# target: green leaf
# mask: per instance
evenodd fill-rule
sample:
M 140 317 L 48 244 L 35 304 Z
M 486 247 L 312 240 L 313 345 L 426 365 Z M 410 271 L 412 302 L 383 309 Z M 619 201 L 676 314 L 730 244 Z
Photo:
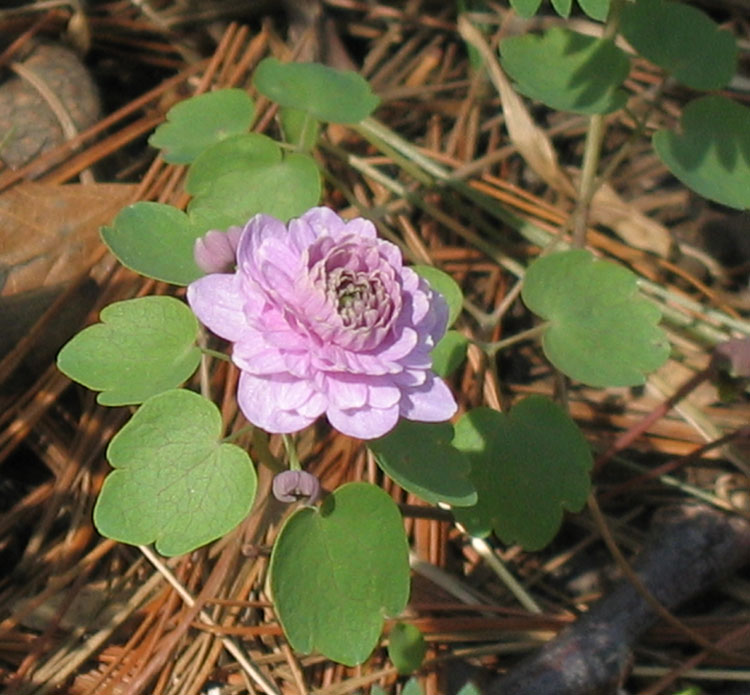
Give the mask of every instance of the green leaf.
M 537 259 L 529 268 L 525 276 L 522 297 L 528 308 L 551 323 L 543 336 L 544 352 L 553 365 L 567 375 L 589 385 L 598 387 L 639 385 L 645 382 L 645 373 L 655 370 L 665 362 L 669 354 L 668 341 L 657 325 L 661 316 L 658 306 L 637 295 L 637 277 L 627 269 L 609 262 L 597 260 L 586 250 L 570 250 Z
M 609 11 L 610 0 L 578 0 L 578 4 L 589 17 L 598 21 L 605 21 L 608 15 Z M 541 0 L 510 0 L 511 7 L 522 17 L 531 18 L 536 14 L 541 4 Z M 567 18 L 571 12 L 572 0 L 552 0 L 552 4 L 556 12 L 560 15 Z
M 250 133 L 229 137 L 204 150 L 189 167 L 185 183 L 185 190 L 193 196 L 209 189 L 225 175 L 244 175 L 250 171 L 279 163 L 282 159 L 281 149 L 276 142 L 267 136 L 256 133 Z
M 471 681 L 467 681 L 459 690 L 457 695 L 482 695 L 481 691 L 475 683 Z
M 188 379 L 197 370 L 201 354 L 195 343 L 198 331 L 198 323 L 193 313 L 183 302 L 169 296 L 149 296 L 113 303 L 102 310 L 100 316 L 102 322 L 86 328 L 71 339 L 58 354 L 57 367 L 67 376 L 93 390 L 101 391 L 96 400 L 102 405 L 115 406 L 140 403 L 154 395 L 175 387 Z
M 564 28 L 554 27 L 540 36 L 529 34 L 506 39 L 500 43 L 502 66 L 516 82 L 520 92 L 555 109 L 585 114 L 608 113 L 624 106 L 628 94 L 619 88 L 629 73 L 629 61 L 626 55 L 610 41 L 582 35 Z
M 138 545 L 155 542 L 157 550 L 164 555 L 171 556 L 183 554 L 224 535 L 237 525 L 250 511 L 256 491 L 256 475 L 248 454 L 234 444 L 220 443 L 222 424 L 221 415 L 214 404 L 195 393 L 184 390 L 170 390 L 147 400 L 111 441 L 107 450 L 107 458 L 115 470 L 107 476 L 94 510 L 94 523 L 103 535 L 122 542 Z
M 453 325 L 462 311 L 463 299 L 463 294 L 459 286 L 451 276 L 444 272 L 432 266 L 424 265 L 416 265 L 411 268 L 427 281 L 430 285 L 432 289 L 440 293 L 447 302 L 449 309 L 449 313 L 448 326 Z
M 463 364 L 466 358 L 468 343 L 468 339 L 462 334 L 456 331 L 448 331 L 431 352 L 432 364 L 432 371 L 444 378 L 450 375 Z
M 282 63 L 275 58 L 269 57 L 260 62 L 254 74 L 254 85 L 258 91 L 282 106 L 295 108 L 307 112 L 318 120 L 340 123 L 357 123 L 372 113 L 379 103 L 379 98 L 373 94 L 367 81 L 355 72 L 335 69 L 318 63 Z
M 320 123 L 307 112 L 289 107 L 280 109 L 279 116 L 283 134 L 286 141 L 294 145 L 302 151 L 309 152 L 315 147 L 320 133 Z
M 578 0 L 578 3 L 586 15 L 593 19 L 602 22 L 606 21 L 609 14 L 610 4 L 610 0 Z
M 177 285 L 186 285 L 204 275 L 195 262 L 193 254 L 194 241 L 209 229 L 195 226 L 183 212 L 169 205 L 151 202 L 139 202 L 122 209 L 115 219 L 112 226 L 102 228 L 101 236 L 112 252 L 123 265 L 145 276 Z
M 727 85 L 736 71 L 737 51 L 735 39 L 729 31 L 723 30 L 707 15 L 697 8 L 678 2 L 666 2 L 662 0 L 638 0 L 634 3 L 626 3 L 623 8 L 621 20 L 621 32 L 631 45 L 644 57 L 668 71 L 679 81 L 692 88 L 700 90 L 719 89 Z
M 572 0 L 551 0 L 554 8 L 558 15 L 565 18 L 569 17 L 572 5 Z
M 150 145 L 163 150 L 162 155 L 165 161 L 176 164 L 190 163 L 207 147 L 231 135 L 247 131 L 252 123 L 254 116 L 254 104 L 247 93 L 239 89 L 223 89 L 190 98 L 172 107 L 167 114 L 167 122 L 159 126 L 148 140 Z
M 652 140 L 653 147 L 659 157 L 675 176 L 690 188 L 705 197 L 738 210 L 750 208 L 750 109 L 723 97 L 711 95 L 690 102 L 684 109 L 681 122 L 681 134 L 666 129 L 656 132 Z
M 388 655 L 400 675 L 408 675 L 419 669 L 423 662 L 427 647 L 424 639 L 419 629 L 412 624 L 399 622 L 394 626 L 389 635 Z
M 540 7 L 542 0 L 510 0 L 511 7 L 523 18 L 530 18 L 534 16 Z
M 268 214 L 285 222 L 300 215 L 319 203 L 321 192 L 320 174 L 314 160 L 306 154 L 293 153 L 274 163 L 265 162 L 234 171 L 221 176 L 209 184 L 203 185 L 188 207 L 188 212 L 193 223 L 200 227 L 223 229 L 231 225 L 243 225 L 257 213 Z
M 376 486 L 364 483 L 349 483 L 339 488 L 325 499 L 320 508 L 302 508 L 289 517 L 279 533 L 272 552 L 270 567 L 270 584 L 276 612 L 286 635 L 294 649 L 304 653 L 317 650 L 329 658 L 350 666 L 362 663 L 377 645 L 385 615 L 398 615 L 405 607 L 409 592 L 408 548 L 399 510 L 391 498 Z
M 418 679 L 413 677 L 408 680 L 401 691 L 401 695 L 424 695 L 424 691 Z
M 517 404 L 507 415 L 488 408 L 478 408 L 470 411 L 457 422 L 454 444 L 468 455 L 472 467 L 471 477 L 480 495 L 475 507 L 453 509 L 454 517 L 473 536 L 485 536 L 492 530 L 506 544 L 518 543 L 528 550 L 539 550 L 551 541 L 561 525 L 564 510 L 579 511 L 585 503 L 590 489 L 589 472 L 593 463 L 589 447 L 579 429 L 560 406 L 543 396 L 530 396 Z
M 403 488 L 430 503 L 436 504 L 440 502 L 454 506 L 467 506 L 476 503 L 477 493 L 469 477 L 469 464 L 464 454 L 451 444 L 455 432 L 451 423 L 425 423 L 401 419 L 395 428 L 385 436 L 367 442 L 381 469 Z

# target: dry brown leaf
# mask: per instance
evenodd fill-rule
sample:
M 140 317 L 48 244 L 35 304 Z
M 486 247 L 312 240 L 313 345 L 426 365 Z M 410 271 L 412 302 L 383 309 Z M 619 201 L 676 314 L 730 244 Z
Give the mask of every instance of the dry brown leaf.
M 544 130 L 538 127 L 531 117 L 523 101 L 514 90 L 501 68 L 498 61 L 481 34 L 462 14 L 458 20 L 458 29 L 463 39 L 474 46 L 482 56 L 491 81 L 498 91 L 502 104 L 506 127 L 511 141 L 532 170 L 546 183 L 554 189 L 574 199 L 577 195 L 573 185 L 559 165 L 555 149 Z
M 0 195 L 0 298 L 35 289 L 63 284 L 84 270 L 93 252 L 100 243 L 99 229 L 102 225 L 110 223 L 119 210 L 132 200 L 135 186 L 130 184 L 74 184 L 58 185 L 24 182 Z
M 608 184 L 604 182 L 599 188 L 593 198 L 590 211 L 590 222 L 605 225 L 611 229 L 632 247 L 652 252 L 662 257 L 667 257 L 673 240 L 667 228 L 643 214 L 630 204 L 623 200 L 615 190 Z

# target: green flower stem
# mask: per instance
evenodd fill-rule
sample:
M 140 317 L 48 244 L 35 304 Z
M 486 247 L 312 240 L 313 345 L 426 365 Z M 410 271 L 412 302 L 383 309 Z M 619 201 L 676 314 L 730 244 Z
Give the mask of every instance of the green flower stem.
M 224 353 L 200 346 L 199 345 L 200 350 L 204 355 L 213 357 L 224 361 L 231 362 L 231 358 Z
M 586 243 L 586 234 L 591 203 L 597 188 L 596 181 L 605 129 L 604 114 L 593 114 L 590 119 L 585 145 L 578 200 L 573 216 L 573 237 L 572 244 L 574 248 L 583 248 Z M 613 39 L 617 32 L 621 11 L 625 0 L 612 0 L 609 15 L 604 28 L 602 39 Z
M 288 458 L 289 470 L 296 471 L 301 470 L 301 465 L 299 459 L 295 441 L 291 435 L 286 434 L 282 434 L 282 439 L 285 446 Z
M 499 351 L 519 342 L 536 338 L 544 333 L 550 325 L 550 322 L 543 323 L 502 340 L 490 343 L 485 343 L 474 341 L 473 342 L 491 357 L 494 357 Z
M 523 607 L 531 613 L 540 614 L 543 612 L 541 608 L 508 570 L 503 563 L 494 550 L 489 546 L 485 540 L 475 537 L 471 537 L 471 544 L 474 550 L 480 555 L 490 568 L 494 572 Z

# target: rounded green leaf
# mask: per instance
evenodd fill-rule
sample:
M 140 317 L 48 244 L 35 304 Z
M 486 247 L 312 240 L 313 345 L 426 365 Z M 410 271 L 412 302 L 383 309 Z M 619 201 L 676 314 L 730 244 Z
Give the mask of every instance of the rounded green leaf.
M 184 390 L 171 390 L 153 397 L 144 403 L 108 445 L 107 458 L 115 469 L 106 479 L 94 510 L 94 522 L 100 533 L 115 540 L 136 545 L 155 543 L 157 550 L 164 555 L 171 556 L 183 554 L 224 535 L 237 525 L 250 511 L 256 491 L 256 474 L 248 454 L 237 446 L 220 441 L 222 426 L 221 415 L 214 404 L 195 393 Z
M 229 136 L 247 131 L 252 123 L 254 116 L 254 105 L 249 95 L 241 89 L 223 89 L 190 98 L 172 107 L 167 114 L 167 122 L 159 126 L 148 140 L 150 145 L 163 150 L 162 157 L 168 162 L 178 164 L 190 163 L 207 147 Z
M 626 55 L 610 41 L 583 35 L 564 28 L 553 27 L 540 36 L 529 34 L 505 39 L 500 45 L 502 66 L 515 81 L 520 92 L 531 98 L 536 99 L 555 109 L 585 114 L 608 113 L 624 106 L 627 96 L 626 92 L 620 88 L 629 71 L 629 61 Z
M 733 208 L 742 209 L 750 208 L 750 109 L 723 97 L 711 95 L 690 102 L 683 111 L 680 133 L 664 129 L 655 133 L 652 140 L 654 150 L 670 171 L 688 187 L 705 197 Z
M 578 0 L 578 3 L 585 14 L 591 18 L 604 23 L 609 14 L 610 4 L 610 0 Z
M 414 624 L 398 622 L 394 626 L 389 635 L 388 652 L 389 657 L 400 675 L 409 675 L 421 667 L 427 648 L 426 643 L 419 629 Z
M 452 330 L 447 332 L 430 353 L 432 360 L 432 370 L 439 376 L 446 378 L 462 365 L 466 358 L 468 344 L 468 340 L 463 334 Z
M 293 144 L 301 151 L 310 151 L 316 146 L 320 131 L 320 123 L 308 113 L 304 111 L 289 107 L 280 108 L 280 122 L 286 142 Z
M 101 231 L 102 238 L 111 251 L 123 265 L 145 276 L 177 285 L 186 285 L 205 274 L 196 265 L 193 254 L 194 243 L 208 228 L 195 227 L 183 212 L 172 206 L 153 202 L 139 202 L 122 209 L 115 219 L 111 227 L 103 227 Z
M 385 616 L 398 614 L 405 608 L 409 592 L 408 548 L 399 509 L 391 498 L 380 488 L 366 483 L 350 483 L 341 487 L 325 499 L 320 508 L 303 508 L 294 513 L 282 527 L 273 549 L 270 566 L 270 583 L 275 609 L 288 640 L 295 650 L 305 653 L 317 650 L 329 658 L 350 666 L 362 663 L 376 646 Z
M 341 123 L 357 123 L 372 113 L 379 103 L 378 97 L 373 94 L 366 80 L 353 71 L 339 70 L 317 63 L 282 63 L 275 58 L 269 57 L 260 62 L 254 74 L 254 86 L 264 95 L 282 106 L 295 108 L 306 112 L 318 120 Z
M 644 57 L 668 71 L 679 81 L 692 88 L 702 90 L 720 89 L 730 81 L 736 70 L 737 50 L 735 39 L 729 31 L 723 30 L 707 15 L 699 9 L 683 3 L 660 0 L 638 0 L 634 3 L 626 3 L 623 8 L 621 20 L 621 32 L 632 46 Z
M 190 166 L 185 183 L 185 190 L 193 196 L 212 187 L 224 175 L 238 174 L 244 175 L 250 171 L 278 163 L 282 160 L 281 150 L 277 143 L 267 136 L 256 133 L 250 133 L 229 137 L 204 150 Z
M 467 506 L 476 503 L 477 493 L 469 478 L 469 463 L 463 453 L 451 444 L 454 435 L 453 426 L 449 423 L 426 423 L 402 419 L 394 429 L 385 436 L 368 442 L 368 446 L 375 455 L 378 464 L 386 474 L 406 490 L 433 504 L 443 503 L 455 506 Z
M 669 347 L 665 336 L 657 325 L 661 317 L 658 307 L 637 294 L 637 277 L 627 269 L 609 262 L 597 260 L 586 250 L 570 250 L 537 259 L 527 271 L 522 292 L 523 301 L 535 313 L 548 320 L 550 324 L 543 337 L 544 352 L 552 364 L 565 374 L 586 384 L 599 387 L 640 385 L 645 382 L 644 374 L 660 367 L 669 356 Z
M 198 331 L 198 322 L 189 307 L 177 299 L 166 296 L 149 296 L 114 303 L 104 308 L 100 313 L 101 322 L 86 328 L 71 339 L 58 354 L 57 367 L 67 376 L 93 390 L 101 391 L 96 400 L 102 405 L 115 406 L 141 403 L 152 396 L 177 386 L 189 378 L 197 370 L 201 354 L 195 343 Z
M 306 154 L 291 153 L 277 163 L 265 163 L 229 173 L 218 178 L 209 185 L 204 186 L 188 206 L 188 212 L 195 225 L 200 227 L 222 229 L 232 225 L 244 224 L 257 213 L 264 213 L 285 221 L 298 216 L 319 203 L 321 192 L 321 184 L 319 172 L 314 160 Z
M 451 276 L 435 267 L 426 265 L 416 265 L 411 268 L 428 282 L 432 289 L 440 293 L 447 302 L 449 309 L 448 327 L 454 324 L 461 312 L 463 303 L 463 294 L 459 286 Z
M 540 7 L 542 0 L 510 0 L 511 7 L 523 18 L 530 18 L 534 16 Z
M 565 18 L 569 17 L 572 6 L 572 0 L 551 0 L 553 6 L 558 15 Z
M 579 511 L 585 503 L 590 489 L 589 472 L 593 464 L 591 453 L 582 433 L 561 407 L 543 396 L 531 396 L 519 402 L 507 415 L 488 408 L 477 408 L 466 413 L 457 423 L 454 445 L 466 453 L 471 463 L 471 478 L 479 493 L 478 503 L 473 507 L 453 509 L 454 518 L 473 536 L 484 536 L 493 531 L 505 544 L 518 543 L 528 550 L 538 550 L 551 541 L 559 529 L 563 516 L 563 510 Z

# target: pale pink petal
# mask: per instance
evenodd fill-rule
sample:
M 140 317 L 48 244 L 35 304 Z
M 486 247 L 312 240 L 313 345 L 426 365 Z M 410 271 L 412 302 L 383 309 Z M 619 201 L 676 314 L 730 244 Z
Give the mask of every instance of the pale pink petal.
M 331 405 L 336 408 L 343 410 L 363 407 L 367 402 L 368 391 L 366 385 L 361 381 L 361 377 L 357 376 L 353 377 L 347 374 L 329 374 L 326 380 L 326 394 Z
M 297 411 L 280 410 L 278 402 L 279 384 L 278 380 L 262 377 L 258 377 L 243 371 L 240 375 L 237 395 L 239 407 L 249 422 L 271 433 L 289 433 L 298 431 L 312 424 L 318 416 L 307 416 Z
M 371 382 L 368 386 L 368 404 L 375 408 L 390 408 L 399 403 L 401 396 L 401 391 L 398 387 L 391 383 L 375 384 Z
M 399 408 L 395 406 L 387 409 L 366 408 L 355 410 L 343 411 L 330 407 L 325 411 L 329 421 L 334 428 L 347 435 L 361 439 L 373 439 L 384 435 L 397 424 L 399 416 Z
M 430 374 L 424 385 L 417 388 L 408 390 L 403 396 L 400 405 L 400 411 L 402 416 L 408 419 L 426 422 L 438 422 L 450 419 L 457 410 L 457 405 L 450 390 L 443 380 Z
M 241 293 L 239 283 L 236 275 L 223 274 L 212 274 L 203 277 L 190 284 L 187 290 L 187 300 L 192 310 L 200 321 L 211 331 L 222 338 L 232 341 L 237 341 L 242 337 L 247 329 L 247 322 L 243 308 L 247 298 Z

